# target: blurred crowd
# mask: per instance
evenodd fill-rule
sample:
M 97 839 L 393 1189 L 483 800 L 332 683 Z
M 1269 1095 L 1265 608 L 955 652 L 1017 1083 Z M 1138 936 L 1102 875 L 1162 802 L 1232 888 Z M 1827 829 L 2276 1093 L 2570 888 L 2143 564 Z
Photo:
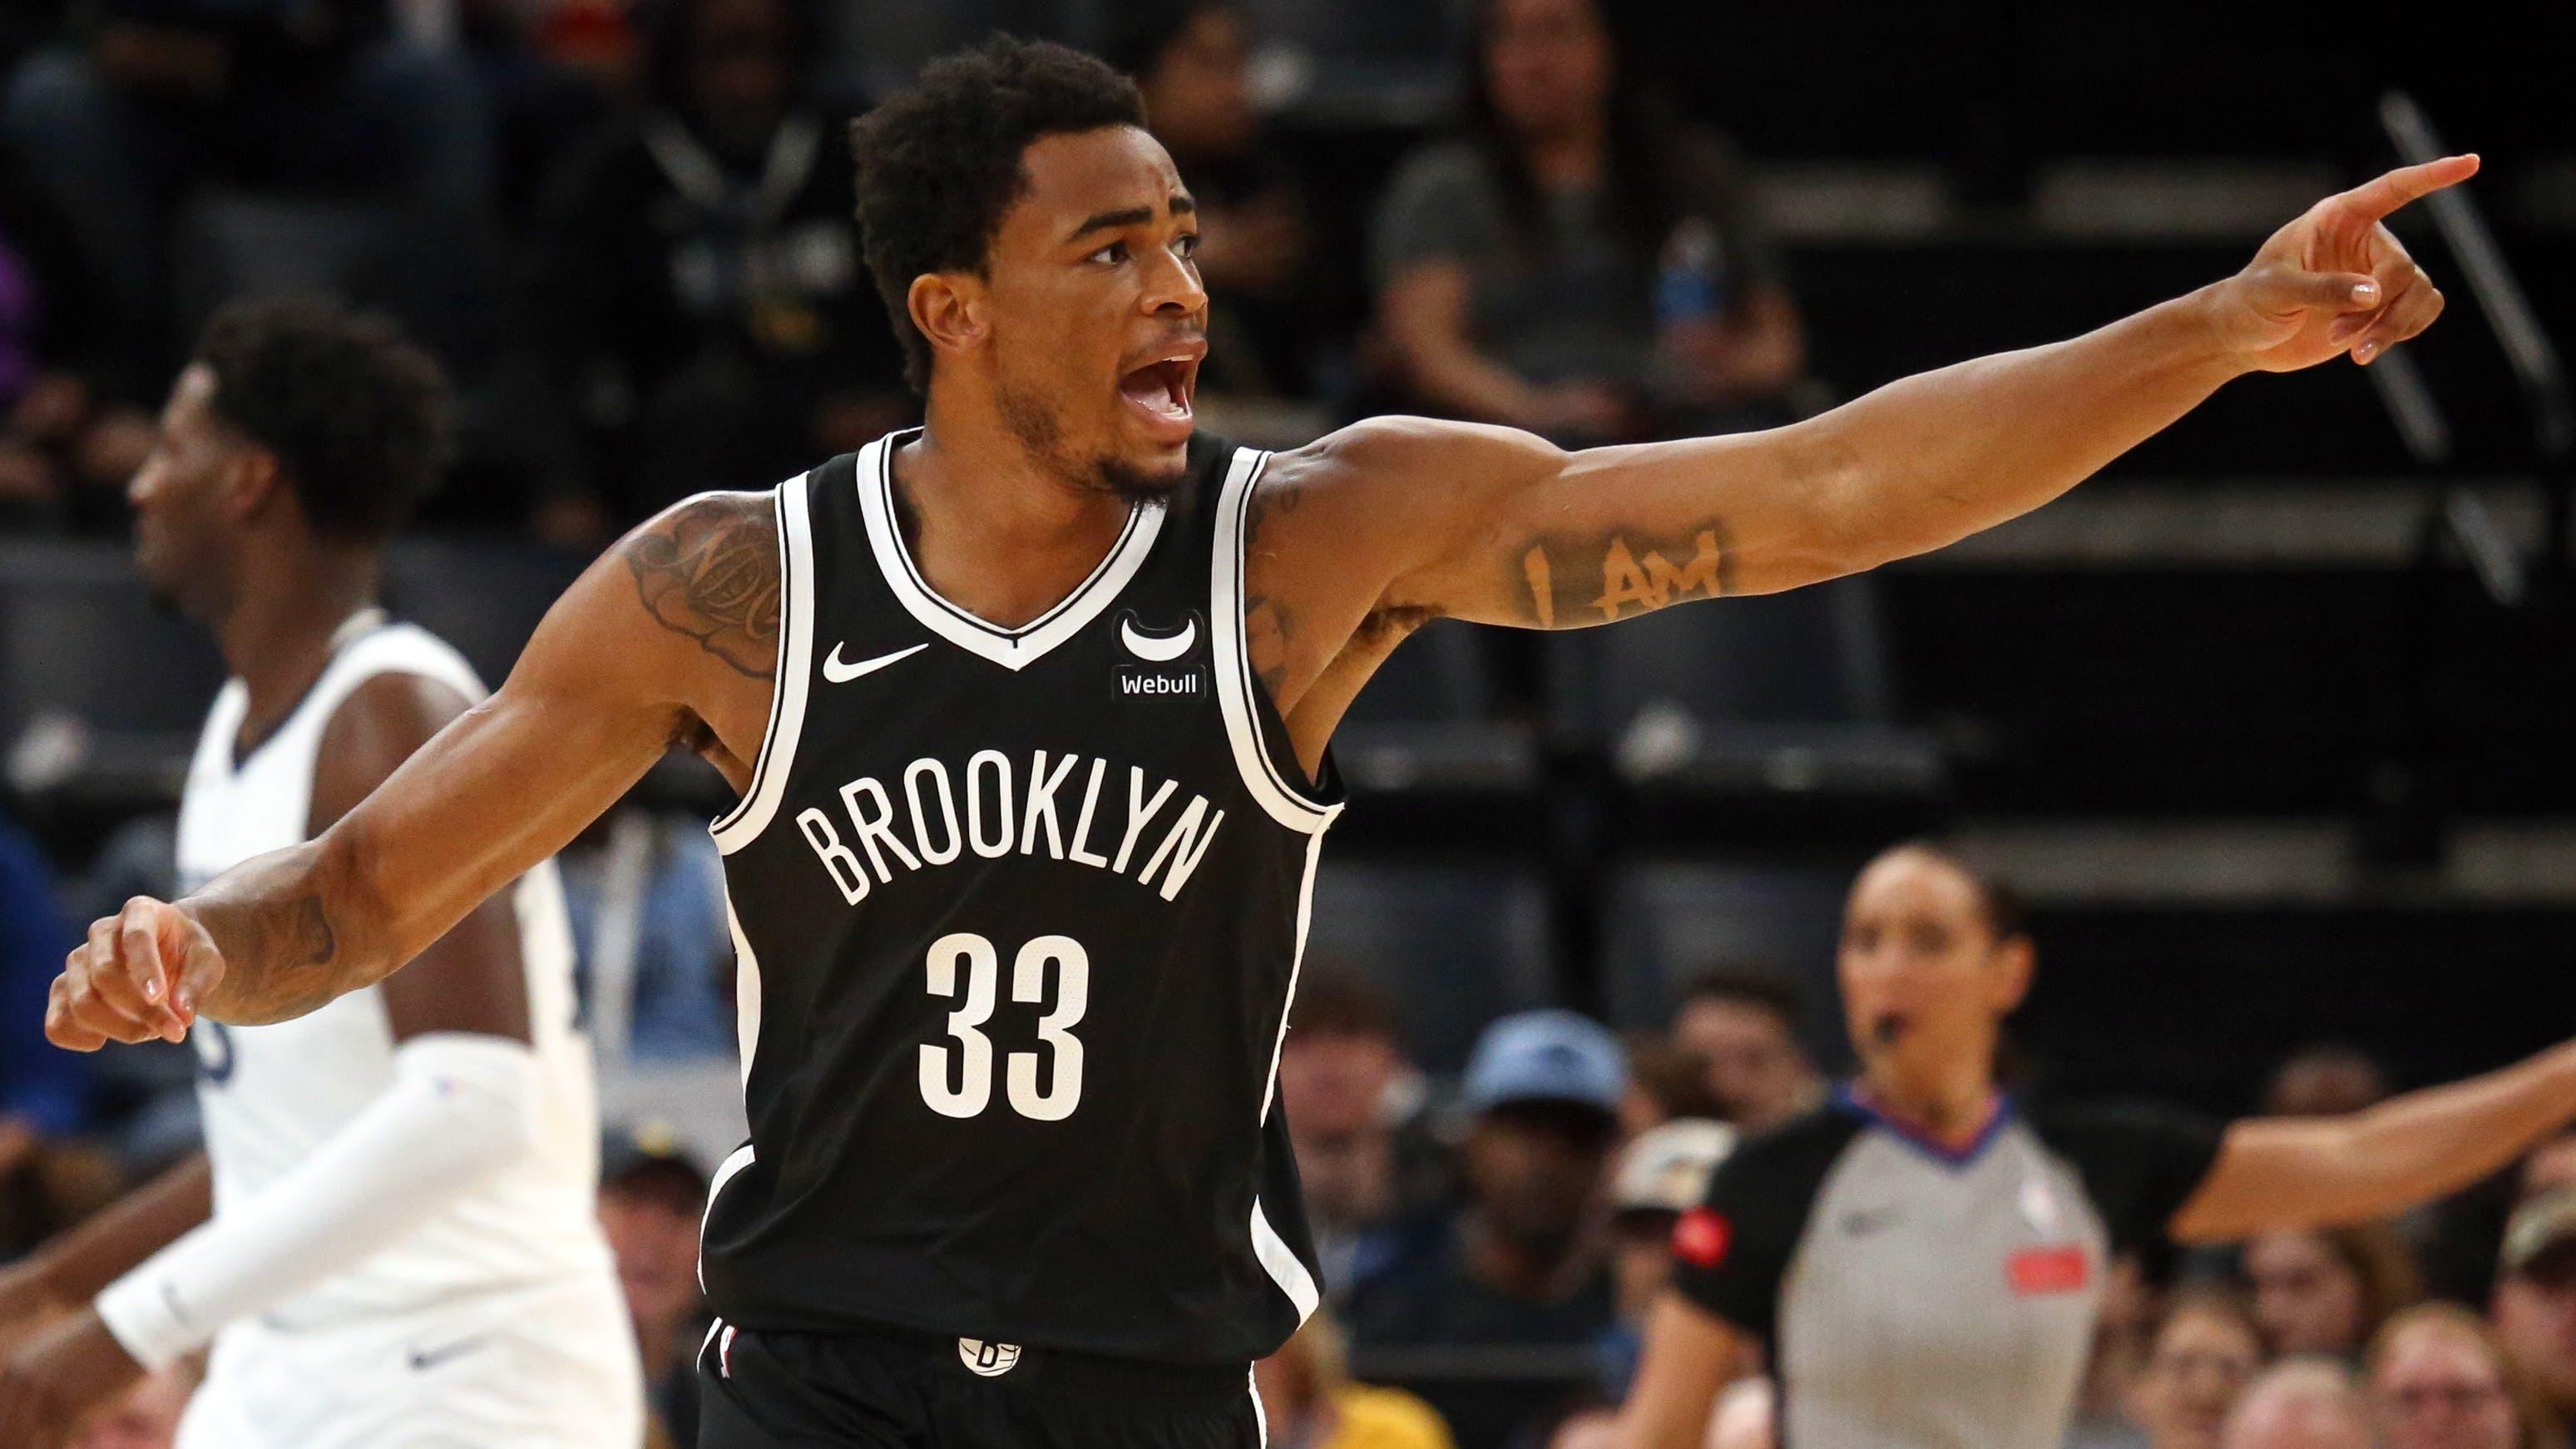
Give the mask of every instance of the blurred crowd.
M 1758 970 L 1714 966 L 1689 982 L 1661 1028 L 1622 1035 L 1570 1010 L 1508 1014 L 1486 1026 L 1461 1072 L 1435 1075 L 1418 1065 L 1381 981 L 1390 962 L 1308 961 L 1277 1077 L 1325 1273 L 1326 1308 L 1256 1375 L 1275 1443 L 1309 1449 L 1571 1449 L 1604 1443 L 1636 1359 L 1644 1313 L 1672 1275 L 1674 1231 L 1735 1143 L 1823 1102 L 1841 1048 L 1788 981 Z M 2125 1259 L 2112 1276 L 2069 1449 L 2557 1449 L 2576 1416 L 2576 1134 L 2567 1134 L 2458 1198 L 2392 1221 L 2336 1231 L 2265 1233 L 2240 1247 Z M 661 1443 L 689 1443 L 695 1351 L 706 1325 L 694 1267 L 708 1168 L 740 1127 L 654 1108 L 653 1081 L 677 1082 L 658 1101 L 702 1101 L 732 1079 L 731 966 L 704 834 L 683 820 L 625 813 L 568 852 L 565 863 L 612 1119 L 599 1204 L 647 1364 Z M 44 1049 L 34 1033 L 44 987 L 96 894 L 154 887 L 149 872 L 56 884 L 24 836 L 0 828 L 0 1032 L 0 1263 L 189 1149 L 191 1066 L 182 1048 L 121 1048 L 90 1060 Z M 2373 1058 L 2345 1046 L 2291 1052 L 2245 1114 L 2319 1116 L 2366 1110 L 2393 1089 Z M 85 1442 L 89 1449 L 162 1447 L 187 1385 L 157 1378 Z M 1722 1401 L 1710 1442 L 1741 1449 L 1774 1443 L 1759 1359 Z M 103 857 L 103 865 L 150 854 L 149 833 Z
M 429 521 L 590 546 L 677 497 L 708 487 L 763 486 L 913 418 L 887 318 L 858 259 L 846 122 L 868 104 L 863 80 L 823 61 L 903 24 L 885 8 L 788 0 L 54 0 L 60 16 L 0 28 L 0 527 L 109 534 L 181 346 L 216 304 L 244 293 L 323 290 L 391 311 L 438 350 L 460 383 L 460 460 Z M 1413 127 L 1360 194 L 1306 174 L 1274 128 L 1276 56 L 1238 0 L 1144 0 L 1105 9 L 1083 38 L 1139 80 L 1157 130 L 1201 204 L 1213 355 L 1202 377 L 1206 421 L 1256 442 L 1300 441 L 1353 414 L 1396 407 L 1517 424 L 1568 442 L 1628 440 L 1756 426 L 1794 413 L 1805 370 L 1798 311 L 1726 140 L 1686 121 L 1634 64 L 1595 0 L 1483 0 L 1459 16 L 1454 125 Z

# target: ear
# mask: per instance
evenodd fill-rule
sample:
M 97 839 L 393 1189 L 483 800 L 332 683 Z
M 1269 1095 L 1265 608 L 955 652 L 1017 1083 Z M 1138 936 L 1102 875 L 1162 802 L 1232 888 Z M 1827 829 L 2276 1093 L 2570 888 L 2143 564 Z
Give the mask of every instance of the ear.
M 924 273 L 913 280 L 907 292 L 907 310 L 913 323 L 937 353 L 954 355 L 973 351 L 990 336 L 983 280 L 970 273 Z
M 239 447 L 228 462 L 222 496 L 227 515 L 238 521 L 251 519 L 282 502 L 289 491 L 276 455 L 265 447 L 254 444 Z
M 2035 970 L 2035 948 L 2027 936 L 2016 936 L 1995 945 L 1993 1003 L 1999 1015 L 2008 1014 L 2019 1007 L 2031 986 Z

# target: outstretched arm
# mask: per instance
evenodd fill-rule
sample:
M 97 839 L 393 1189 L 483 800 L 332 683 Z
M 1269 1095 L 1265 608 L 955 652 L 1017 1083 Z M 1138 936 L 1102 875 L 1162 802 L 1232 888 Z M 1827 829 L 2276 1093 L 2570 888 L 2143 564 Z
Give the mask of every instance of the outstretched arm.
M 2507 1163 L 2537 1140 L 2576 1118 L 2576 1043 L 2568 1043 L 2508 1068 L 2450 1085 L 2409 1093 L 2348 1117 L 2251 1119 L 2231 1125 L 2205 1181 L 2168 1224 L 2172 1237 L 2183 1242 L 2225 1242 L 2269 1230 L 2332 1226 L 2387 1216 L 2466 1186 Z
M 1816 418 L 1770 432 L 1566 453 L 1509 431 L 1422 423 L 1380 423 L 1355 442 L 1419 483 L 1407 512 L 1421 554 L 1391 580 L 1385 601 L 1498 623 L 1557 628 L 1608 622 L 1685 598 L 1778 591 L 1938 548 L 2046 503 L 2191 410 L 2225 382 L 2248 371 L 2294 371 L 2346 353 L 2363 364 L 2432 323 L 2443 299 L 2380 221 L 2399 206 L 2474 173 L 2476 158 L 2462 157 L 2402 169 L 2324 201 L 2275 234 L 2241 274 L 2066 342 L 1978 359 L 1899 381 Z
M 503 689 L 441 730 L 364 802 L 312 842 L 251 860 L 175 906 L 140 898 L 93 927 L 54 985 L 46 1031 L 58 1045 L 87 1051 L 109 1040 L 178 1039 L 200 1011 L 226 1021 L 256 1023 L 288 1019 L 393 972 L 494 892 L 561 847 L 618 798 L 674 743 L 749 759 L 759 742 L 708 729 L 711 713 L 757 731 L 775 662 L 779 586 L 772 505 L 768 495 L 714 494 L 687 501 L 644 525 L 591 567 L 549 611 Z

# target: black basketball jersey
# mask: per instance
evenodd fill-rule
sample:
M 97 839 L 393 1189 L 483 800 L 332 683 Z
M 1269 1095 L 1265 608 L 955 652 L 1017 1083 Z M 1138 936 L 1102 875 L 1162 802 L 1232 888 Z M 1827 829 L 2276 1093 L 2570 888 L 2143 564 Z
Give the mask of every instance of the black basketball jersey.
M 1323 790 L 1304 787 L 1283 724 L 1246 661 L 1242 593 L 1245 511 L 1268 455 L 1200 437 L 1186 484 L 1166 502 L 1139 504 L 1097 571 L 1048 613 L 1016 629 L 996 628 L 940 599 L 913 565 L 897 520 L 890 467 L 901 433 L 780 487 L 783 586 L 780 664 L 768 731 L 743 802 L 716 825 L 737 949 L 750 1140 L 717 1173 L 704 1226 L 703 1276 L 713 1309 L 729 1324 L 825 1331 L 887 1325 L 967 1338 L 1186 1363 L 1249 1361 L 1276 1348 L 1317 1304 L 1315 1263 L 1273 1082 L 1323 834 L 1341 808 L 1329 764 Z

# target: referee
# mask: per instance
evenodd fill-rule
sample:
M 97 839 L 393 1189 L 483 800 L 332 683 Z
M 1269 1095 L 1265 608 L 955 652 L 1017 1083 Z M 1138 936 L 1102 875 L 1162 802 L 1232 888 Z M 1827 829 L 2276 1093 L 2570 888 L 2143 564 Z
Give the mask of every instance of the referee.
M 2350 1223 L 2384 1216 L 2473 1182 L 2576 1114 L 2576 1044 L 2467 1082 L 2405 1095 L 2355 1117 L 2203 1123 L 2139 1111 L 2025 1115 L 1996 1087 L 1994 1062 L 2000 1023 L 2028 990 L 2035 955 L 2012 897 L 1938 849 L 1916 843 L 1889 850 L 1864 869 L 1848 900 L 1837 969 L 1860 1075 L 1819 1108 L 1741 1146 L 1718 1168 L 1705 1203 L 1676 1224 L 1677 1280 L 1652 1311 L 1642 1363 L 1621 1419 L 1629 1449 L 1696 1449 L 1714 1401 L 1747 1341 L 1765 1343 L 1779 1390 L 1780 1442 L 1793 1449 L 2052 1449 L 2063 1443 L 2108 1265 L 2116 1254 L 2165 1241 L 2210 1244 L 2273 1228 Z

